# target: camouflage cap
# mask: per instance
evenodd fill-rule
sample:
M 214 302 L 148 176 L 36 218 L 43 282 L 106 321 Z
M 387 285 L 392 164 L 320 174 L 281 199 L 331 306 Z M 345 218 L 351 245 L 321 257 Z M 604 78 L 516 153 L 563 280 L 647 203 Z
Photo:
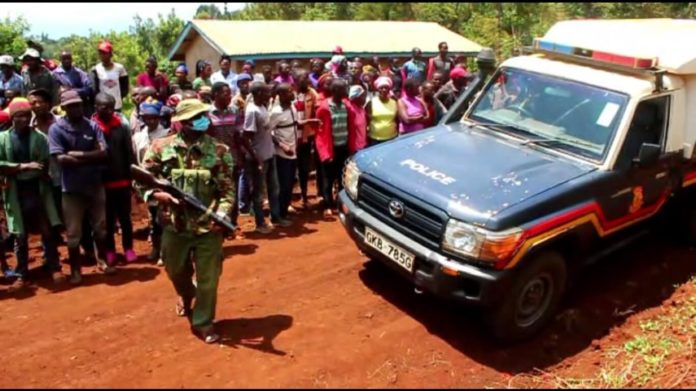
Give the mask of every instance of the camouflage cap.
M 175 114 L 171 120 L 174 121 L 182 121 L 190 119 L 203 112 L 208 112 L 210 109 L 210 105 L 202 103 L 199 99 L 185 99 L 178 103 Z

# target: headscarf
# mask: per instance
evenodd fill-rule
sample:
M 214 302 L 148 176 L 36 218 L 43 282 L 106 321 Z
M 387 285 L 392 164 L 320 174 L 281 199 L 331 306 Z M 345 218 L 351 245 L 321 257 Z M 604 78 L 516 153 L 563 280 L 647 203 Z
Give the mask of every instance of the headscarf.
M 378 89 L 383 86 L 388 86 L 390 90 L 393 86 L 393 83 L 391 79 L 391 78 L 384 76 L 380 76 L 374 81 L 374 85 L 375 89 Z
M 364 65 L 362 68 L 362 73 L 377 73 L 377 69 L 373 66 L 368 64 L 369 65 Z
M 210 64 L 208 61 L 204 60 L 198 60 L 196 64 L 196 77 L 200 77 L 200 73 L 204 70 L 207 65 L 211 65 Z
M 181 63 L 176 67 L 175 72 L 178 71 L 183 71 L 184 74 L 188 75 L 188 69 L 185 63 Z
M 170 96 L 167 101 L 166 104 L 168 107 L 175 108 L 182 99 L 182 98 L 181 94 L 174 94 Z
M 365 91 L 364 88 L 358 85 L 354 85 L 350 87 L 348 97 L 351 101 L 363 95 Z
M 325 73 L 321 75 L 318 80 L 318 85 L 321 86 L 326 79 L 326 78 L 331 77 L 333 77 L 334 76 L 330 73 Z

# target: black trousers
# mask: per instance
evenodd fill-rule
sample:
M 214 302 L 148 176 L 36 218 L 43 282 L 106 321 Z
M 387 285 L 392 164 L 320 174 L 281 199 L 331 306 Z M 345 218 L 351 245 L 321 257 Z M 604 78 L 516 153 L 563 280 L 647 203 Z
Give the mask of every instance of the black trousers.
M 280 218 L 286 218 L 288 213 L 288 209 L 291 204 L 293 191 L 295 180 L 295 175 L 297 163 L 296 159 L 287 159 L 276 155 L 276 167 L 279 185 L 279 192 Z
M 342 181 L 342 174 L 345 163 L 349 156 L 347 146 L 334 146 L 334 157 L 331 162 L 322 162 L 322 173 L 323 177 L 322 184 L 322 195 L 324 199 L 324 207 L 333 209 L 336 208 L 336 201 L 333 192 L 334 185 L 338 180 L 338 188 L 339 192 L 343 188 Z
M 116 251 L 115 241 L 116 223 L 117 218 L 121 229 L 123 250 L 133 249 L 133 230 L 131 218 L 131 191 L 130 187 L 106 189 L 106 224 L 107 228 L 106 243 L 106 247 L 107 251 Z

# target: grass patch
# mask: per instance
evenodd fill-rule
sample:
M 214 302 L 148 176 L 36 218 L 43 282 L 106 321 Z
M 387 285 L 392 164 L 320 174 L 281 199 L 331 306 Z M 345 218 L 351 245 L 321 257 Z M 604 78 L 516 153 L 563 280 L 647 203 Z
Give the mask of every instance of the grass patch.
M 538 371 L 533 375 L 527 374 L 513 377 L 507 387 L 549 387 L 570 389 L 585 388 L 679 388 L 696 386 L 696 356 L 693 348 L 696 343 L 696 294 L 693 293 L 696 286 L 696 275 L 684 287 L 689 293 L 676 294 L 677 298 L 669 302 L 662 313 L 639 323 L 639 332 L 622 345 L 602 353 L 599 369 L 595 375 L 586 379 L 564 378 L 548 372 Z

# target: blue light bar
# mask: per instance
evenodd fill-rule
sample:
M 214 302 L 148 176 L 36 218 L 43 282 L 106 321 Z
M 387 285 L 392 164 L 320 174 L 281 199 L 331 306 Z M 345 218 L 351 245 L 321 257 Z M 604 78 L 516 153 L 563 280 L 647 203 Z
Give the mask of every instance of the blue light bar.
M 563 45 L 549 41 L 538 38 L 534 40 L 534 45 L 536 49 L 566 54 L 574 54 L 575 48 L 571 47 L 572 46 Z

